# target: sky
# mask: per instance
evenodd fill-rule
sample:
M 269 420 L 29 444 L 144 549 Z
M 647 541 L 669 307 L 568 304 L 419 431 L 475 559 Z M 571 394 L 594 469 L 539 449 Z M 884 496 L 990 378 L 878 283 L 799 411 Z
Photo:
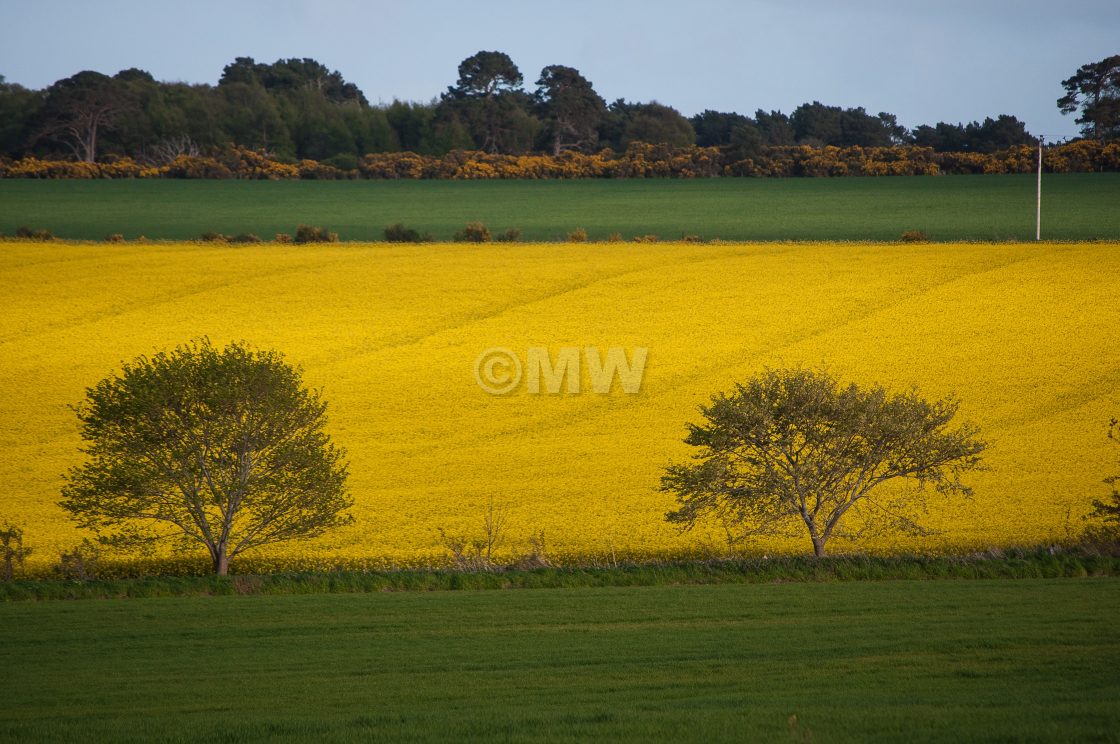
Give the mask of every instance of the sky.
M 808 101 L 894 113 L 906 127 L 940 121 L 965 122 L 1009 112 L 1025 121 L 1030 131 L 1054 140 L 1077 135 L 1074 116 L 1061 116 L 1054 102 L 1063 94 L 1061 83 L 1081 65 L 1120 53 L 1120 1 L 958 0 L 847 0 L 843 2 L 758 0 L 555 0 L 548 2 L 493 0 L 366 1 L 350 0 L 192 0 L 188 2 L 117 0 L 0 0 L 0 73 L 9 81 L 37 89 L 86 68 L 110 74 L 129 67 L 143 68 L 161 80 L 216 84 L 224 66 L 241 55 L 265 62 L 292 57 L 313 57 L 358 85 L 372 102 L 433 99 L 456 81 L 458 63 L 480 49 L 509 53 L 531 89 L 544 65 L 561 64 L 578 68 L 606 100 L 659 101 L 689 115 L 708 109 L 752 114 L 757 109 L 789 111 Z

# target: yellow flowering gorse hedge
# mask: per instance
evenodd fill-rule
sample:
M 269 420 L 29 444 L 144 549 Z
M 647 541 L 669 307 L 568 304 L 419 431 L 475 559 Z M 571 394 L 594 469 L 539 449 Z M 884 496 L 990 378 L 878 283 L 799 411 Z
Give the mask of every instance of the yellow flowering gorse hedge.
M 788 146 L 764 148 L 757 156 L 741 159 L 719 148 L 679 147 L 633 142 L 620 154 L 607 149 L 591 155 L 569 150 L 558 155 L 505 155 L 456 149 L 439 158 L 408 152 L 369 154 L 360 159 L 357 169 L 345 170 L 312 160 L 284 163 L 246 148 L 230 147 L 205 156 L 181 156 L 163 165 L 142 164 L 126 158 L 97 163 L 41 160 L 32 156 L 15 161 L 0 158 L 0 178 L 80 179 L 119 178 L 251 179 L 268 180 L 293 179 L 325 180 L 344 179 L 456 179 L 702 178 L 720 176 L 781 177 L 798 176 L 816 177 L 1027 173 L 1035 171 L 1038 154 L 1028 145 L 991 153 L 938 153 L 929 148 L 910 146 L 863 148 Z M 1049 173 L 1120 171 L 1120 143 L 1103 144 L 1093 141 L 1079 141 L 1044 149 L 1044 166 Z

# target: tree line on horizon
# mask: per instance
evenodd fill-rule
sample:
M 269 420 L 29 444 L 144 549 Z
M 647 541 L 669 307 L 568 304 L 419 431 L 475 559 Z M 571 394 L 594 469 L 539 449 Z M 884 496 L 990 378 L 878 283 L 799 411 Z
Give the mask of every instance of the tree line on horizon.
M 545 66 L 531 91 L 513 60 L 501 51 L 480 51 L 459 64 L 457 80 L 441 96 L 428 102 L 395 101 L 374 106 L 354 83 L 314 59 L 283 59 L 269 65 L 241 56 L 225 67 L 217 85 L 157 81 L 146 71 L 131 67 L 112 76 L 85 70 L 37 91 L 0 79 L 0 157 L 66 158 L 89 163 L 126 156 L 151 165 L 164 165 L 183 155 L 196 156 L 214 148 L 233 146 L 264 152 L 279 161 L 316 160 L 341 169 L 354 169 L 365 154 L 407 152 L 439 157 L 457 149 L 507 154 L 619 151 L 634 142 L 719 148 L 734 159 L 746 159 L 774 146 L 886 147 L 909 144 L 942 152 L 988 153 L 1037 141 L 1016 116 L 1004 114 L 969 123 L 939 122 L 906 130 L 894 114 L 808 102 L 788 113 L 758 109 L 753 115 L 707 110 L 690 118 L 660 102 L 605 101 L 577 69 L 561 65 Z M 1057 102 L 1063 113 L 1080 112 L 1084 136 L 1103 140 L 1120 137 L 1120 59 L 1120 55 L 1084 66 L 1063 84 L 1068 94 Z

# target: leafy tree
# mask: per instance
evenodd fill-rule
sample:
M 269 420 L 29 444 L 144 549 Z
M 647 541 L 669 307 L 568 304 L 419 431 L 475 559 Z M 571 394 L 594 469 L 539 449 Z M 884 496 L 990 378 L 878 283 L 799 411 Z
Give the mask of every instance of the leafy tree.
M 47 89 L 43 112 L 44 122 L 39 136 L 66 146 L 78 160 L 96 162 L 100 136 L 117 125 L 124 115 L 132 111 L 134 107 L 132 99 L 120 82 L 98 72 L 84 71 L 55 83 Z
M 773 111 L 767 112 L 759 108 L 755 114 L 754 119 L 756 124 L 763 136 L 766 144 L 776 146 L 791 145 L 795 143 L 795 134 L 788 116 L 779 111 Z
M 1014 116 L 1003 114 L 994 119 L 986 117 L 983 122 L 972 122 L 966 125 L 940 122 L 933 126 L 923 125 L 916 127 L 912 133 L 913 144 L 925 147 L 930 147 L 939 152 L 970 152 L 989 153 L 1019 145 L 1035 143 L 1036 139 L 1026 130 L 1025 124 Z
M 1113 488 L 1109 502 L 1096 499 L 1092 502 L 1093 508 L 1086 518 L 1100 522 L 1087 531 L 1088 536 L 1092 539 L 1103 541 L 1114 540 L 1120 540 L 1120 473 L 1104 479 L 1104 482 Z M 1112 442 L 1120 444 L 1120 420 L 1114 418 L 1110 422 L 1108 436 Z
M 1080 115 L 1075 121 L 1082 126 L 1082 132 L 1087 137 L 1105 139 L 1120 136 L 1120 55 L 1113 55 L 1098 62 L 1082 65 L 1074 75 L 1061 82 L 1067 94 L 1057 100 L 1057 104 L 1063 115 L 1080 111 Z
M 929 147 L 938 152 L 963 152 L 969 150 L 968 144 L 969 138 L 964 125 L 939 122 L 934 125 L 920 125 L 911 132 L 913 144 L 922 147 Z
M 16 157 L 24 153 L 33 137 L 33 127 L 43 104 L 44 94 L 40 91 L 33 91 L 14 83 L 7 83 L 0 74 L 0 154 Z
M 734 112 L 728 113 L 706 110 L 688 120 L 696 133 L 696 145 L 703 147 L 720 147 L 733 158 L 740 160 L 760 154 L 766 143 L 764 135 L 753 120 L 746 116 Z
M 752 121 L 744 115 L 732 112 L 719 112 L 712 110 L 706 110 L 688 119 L 695 132 L 697 146 L 703 147 L 724 146 L 730 144 L 733 130 L 744 125 L 753 125 Z
M 546 133 L 554 155 L 559 155 L 563 150 L 593 145 L 597 139 L 599 125 L 606 112 L 606 103 L 594 90 L 591 83 L 574 68 L 557 65 L 544 67 L 537 82 L 538 88 L 534 96 L 537 109 L 546 123 Z
M 395 100 L 385 108 L 385 115 L 389 125 L 393 129 L 401 150 L 424 154 L 436 154 L 431 150 L 432 138 L 432 123 L 435 117 L 435 105 L 407 102 Z
M 681 147 L 694 144 L 696 135 L 689 121 L 675 109 L 656 102 L 642 103 L 631 103 L 620 99 L 609 105 L 609 115 L 604 122 L 601 137 L 620 149 L 635 141 Z
M 216 91 L 219 98 L 220 118 L 224 139 L 252 149 L 264 150 L 272 153 L 293 156 L 295 152 L 288 127 L 282 116 L 278 102 L 260 84 L 239 82 L 220 85 Z
M 481 51 L 461 62 L 458 69 L 459 76 L 456 84 L 448 89 L 441 99 L 441 122 L 447 127 L 458 121 L 468 129 L 477 147 L 487 152 L 519 152 L 529 148 L 537 129 L 527 112 L 529 98 L 521 88 L 523 80 L 521 73 L 508 55 L 495 51 Z
M 745 123 L 734 127 L 731 131 L 728 146 L 728 152 L 740 160 L 760 155 L 763 150 L 765 142 L 762 132 L 753 123 Z
M 743 534 L 791 534 L 802 526 L 807 529 L 816 555 L 823 556 L 829 539 L 838 535 L 854 536 L 878 529 L 894 528 L 921 535 L 925 532 L 915 519 L 925 506 L 926 485 L 944 494 L 971 494 L 959 476 L 980 466 L 985 444 L 976 438 L 977 430 L 968 424 L 949 428 L 959 404 L 951 397 L 928 403 L 913 392 L 892 395 L 880 387 L 862 389 L 854 384 L 843 387 L 826 373 L 802 370 L 772 370 L 713 398 L 711 404 L 700 408 L 706 422 L 690 426 L 686 443 L 699 448 L 695 464 L 669 466 L 662 480 L 662 489 L 676 494 L 681 507 L 667 515 L 667 520 L 689 528 L 708 514 L 721 519 L 729 530 L 741 530 Z M 840 526 L 844 518 L 857 529 L 845 531 Z
M 905 129 L 899 126 L 895 116 L 884 112 L 872 117 L 863 107 L 843 109 L 837 106 L 828 106 L 815 101 L 800 105 L 789 117 L 798 143 L 843 147 L 856 146 L 866 147 L 887 146 L 903 142 L 906 135 Z
M 203 545 L 217 574 L 226 575 L 231 559 L 257 546 L 313 536 L 349 522 L 344 455 L 326 434 L 326 404 L 317 392 L 304 388 L 299 371 L 286 364 L 278 352 L 254 350 L 238 342 L 219 350 L 204 339 L 151 357 L 141 357 L 86 391 L 86 399 L 77 409 L 88 460 L 68 472 L 60 504 L 83 528 L 93 529 L 104 543 L 126 545 L 171 541 L 180 546 Z
M 1037 142 L 1036 138 L 1027 131 L 1024 123 L 1015 117 L 1010 115 L 1003 114 L 994 119 L 987 117 L 981 123 L 973 122 L 966 127 L 966 150 L 988 153 L 1019 145 L 1032 144 Z

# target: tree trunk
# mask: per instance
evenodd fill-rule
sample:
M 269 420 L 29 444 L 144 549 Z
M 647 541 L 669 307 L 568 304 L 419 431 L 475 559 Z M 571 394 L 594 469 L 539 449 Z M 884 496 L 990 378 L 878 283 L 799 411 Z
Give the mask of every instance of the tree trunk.
M 220 546 L 217 550 L 213 560 L 216 575 L 223 576 L 228 575 L 228 572 L 230 560 L 224 546 Z
M 825 556 L 825 541 L 823 538 L 813 535 L 812 539 L 815 557 L 819 558 Z

